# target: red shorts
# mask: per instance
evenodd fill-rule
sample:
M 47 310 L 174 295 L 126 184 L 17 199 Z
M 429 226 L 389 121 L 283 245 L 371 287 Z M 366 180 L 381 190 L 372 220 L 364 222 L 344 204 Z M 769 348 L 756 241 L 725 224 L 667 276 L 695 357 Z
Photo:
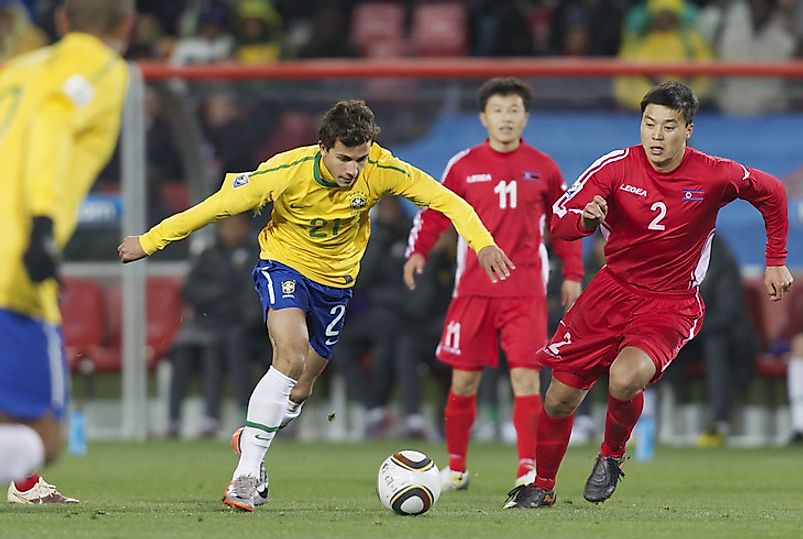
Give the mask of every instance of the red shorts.
M 439 360 L 461 370 L 480 370 L 486 366 L 496 367 L 498 362 L 498 352 L 500 345 L 505 354 L 509 367 L 537 368 L 536 353 L 546 343 L 546 299 L 540 296 L 518 298 L 474 297 L 460 297 L 453 299 L 447 312 L 441 339 L 436 352 Z
M 566 385 L 579 389 L 589 389 L 599 376 L 607 372 L 620 351 L 626 347 L 636 347 L 647 353 L 657 368 L 652 383 L 658 379 L 676 356 L 681 347 L 699 332 L 704 316 L 703 302 L 696 290 L 675 294 L 660 294 L 638 289 L 621 281 L 603 267 L 565 315 L 549 343 L 537 353 L 538 364 L 553 369 L 553 376 Z

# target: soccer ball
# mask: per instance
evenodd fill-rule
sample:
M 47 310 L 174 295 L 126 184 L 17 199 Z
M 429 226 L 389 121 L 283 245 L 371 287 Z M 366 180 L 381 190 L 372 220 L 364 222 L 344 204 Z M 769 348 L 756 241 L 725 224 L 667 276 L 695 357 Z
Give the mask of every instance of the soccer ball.
M 438 468 L 428 456 L 420 452 L 412 450 L 402 450 L 391 455 L 384 460 L 379 469 L 377 484 L 377 493 L 380 500 L 386 508 L 400 515 L 419 515 L 428 511 L 438 499 L 441 491 Z

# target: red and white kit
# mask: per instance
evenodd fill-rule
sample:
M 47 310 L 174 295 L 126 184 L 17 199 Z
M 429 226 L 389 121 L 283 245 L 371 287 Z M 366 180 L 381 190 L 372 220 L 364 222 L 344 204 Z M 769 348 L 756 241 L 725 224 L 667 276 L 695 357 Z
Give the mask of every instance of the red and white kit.
M 681 347 L 699 331 L 704 314 L 704 307 L 697 290 L 707 271 L 718 210 L 738 197 L 747 200 L 762 213 L 767 233 L 766 264 L 772 266 L 785 265 L 788 227 L 785 192 L 782 183 L 767 173 L 688 148 L 679 167 L 668 173 L 654 171 L 641 145 L 609 153 L 592 164 L 554 206 L 550 230 L 553 236 L 569 240 L 588 235 L 580 228 L 581 212 L 596 194 L 607 200 L 608 214 L 601 228 L 608 241 L 605 248 L 606 267 L 593 280 L 564 318 L 550 342 L 538 355 L 540 364 L 553 368 L 557 379 L 573 387 L 583 389 L 590 387 L 597 376 L 606 370 L 624 346 L 637 346 L 649 354 L 657 368 L 656 380 L 674 358 Z
M 477 255 L 460 239 L 454 296 L 449 308 L 437 354 L 441 361 L 466 370 L 479 370 L 485 365 L 495 366 L 497 361 L 497 334 L 511 366 L 535 367 L 535 353 L 546 342 L 546 285 L 549 268 L 543 238 L 544 229 L 552 215 L 552 206 L 566 191 L 565 183 L 557 165 L 549 156 L 522 142 L 515 151 L 504 153 L 496 151 L 486 142 L 458 153 L 448 162 L 443 178 L 443 184 L 462 197 L 474 208 L 501 248 L 517 267 L 507 280 L 493 284 L 478 264 Z M 450 225 L 448 219 L 438 212 L 425 208 L 417 216 L 410 234 L 407 256 L 417 253 L 426 256 L 439 237 Z M 554 251 L 563 260 L 564 278 L 582 281 L 581 244 L 567 241 L 553 240 Z

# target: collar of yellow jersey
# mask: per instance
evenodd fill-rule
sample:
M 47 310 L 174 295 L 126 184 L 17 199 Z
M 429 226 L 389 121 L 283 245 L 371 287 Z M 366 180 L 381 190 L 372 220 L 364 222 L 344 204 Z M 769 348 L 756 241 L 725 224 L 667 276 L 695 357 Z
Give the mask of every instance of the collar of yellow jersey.
M 313 175 L 316 182 L 325 187 L 339 187 L 339 185 L 328 178 L 332 177 L 331 173 L 326 169 L 325 165 L 322 161 L 322 157 L 320 151 L 315 154 L 313 166 Z

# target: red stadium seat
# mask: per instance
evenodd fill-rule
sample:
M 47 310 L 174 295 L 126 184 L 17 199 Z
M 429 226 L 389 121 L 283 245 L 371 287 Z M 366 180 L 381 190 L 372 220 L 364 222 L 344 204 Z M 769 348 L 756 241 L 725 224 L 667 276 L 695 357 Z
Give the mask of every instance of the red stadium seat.
M 351 25 L 351 43 L 364 56 L 371 56 L 370 50 L 378 43 L 387 41 L 396 42 L 404 41 L 405 33 L 405 9 L 403 3 L 391 2 L 364 2 L 357 5 L 353 11 Z
M 160 199 L 166 210 L 171 213 L 177 213 L 186 209 L 191 205 L 191 197 L 188 183 L 184 181 L 167 181 L 159 184 Z
M 467 53 L 468 15 L 466 6 L 459 2 L 439 2 L 435 3 L 418 4 L 414 9 L 412 27 L 412 47 L 418 56 L 463 56 Z
M 758 333 L 761 351 L 766 350 L 770 341 L 770 332 L 766 305 L 768 301 L 766 299 L 766 292 L 762 281 L 756 278 L 745 278 L 743 283 L 746 305 L 752 322 L 754 327 Z
M 272 156 L 276 154 L 296 147 L 309 145 L 313 141 L 317 140 L 318 122 L 318 117 L 314 114 L 303 112 L 285 112 L 278 120 L 272 130 L 272 134 L 259 149 L 259 156 Z
M 69 367 L 72 371 L 77 367 L 80 360 L 90 355 L 92 350 L 104 343 L 105 335 L 105 318 L 102 287 L 95 280 L 79 278 L 66 278 L 61 292 L 60 305 L 63 319 L 62 326 Z
M 181 327 L 183 312 L 183 303 L 181 295 L 182 278 L 162 276 L 149 278 L 147 284 L 148 303 L 147 308 L 147 323 L 146 328 L 149 351 L 148 362 L 149 368 L 153 368 L 156 364 L 168 351 L 175 335 Z
M 759 354 L 754 361 L 754 368 L 756 376 L 763 378 L 768 378 L 785 379 L 788 368 L 788 364 L 786 360 L 781 358 L 776 357 L 769 354 Z
M 798 276 L 795 284 L 792 289 L 787 295 L 782 302 L 783 312 L 781 316 L 779 331 L 779 338 L 784 339 L 788 339 L 800 333 L 803 333 L 803 281 L 803 276 Z
M 147 355 L 148 368 L 152 369 L 168 351 L 175 335 L 180 327 L 183 314 L 183 302 L 181 296 L 182 279 L 178 277 L 159 276 L 149 278 L 146 285 L 148 297 L 147 305 L 146 330 L 148 350 Z M 97 370 L 119 370 L 121 366 L 122 316 L 122 301 L 120 286 L 110 286 L 107 290 L 106 299 L 109 327 L 109 346 L 96 352 L 93 356 Z

